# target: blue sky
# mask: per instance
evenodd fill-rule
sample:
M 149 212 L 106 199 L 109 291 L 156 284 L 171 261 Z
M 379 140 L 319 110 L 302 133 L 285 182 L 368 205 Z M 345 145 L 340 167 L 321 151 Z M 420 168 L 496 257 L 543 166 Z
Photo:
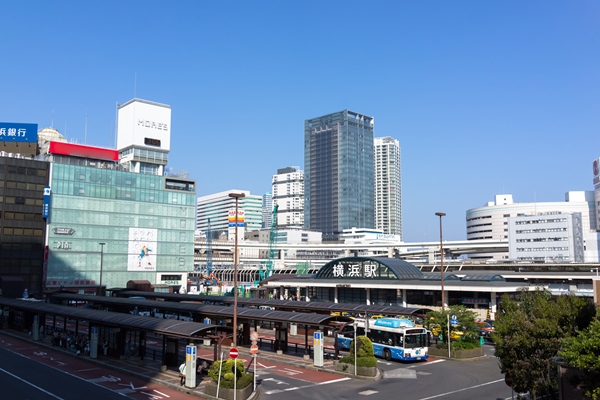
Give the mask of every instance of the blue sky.
M 405 241 L 439 240 L 438 210 L 444 212 L 444 240 L 466 239 L 465 211 L 492 201 L 495 194 L 510 193 L 517 202 L 562 201 L 566 191 L 592 190 L 592 161 L 600 156 L 600 0 L 565 1 L 161 1 L 24 1 L 0 3 L 2 22 L 0 37 L 0 121 L 38 123 L 40 128 L 52 125 L 77 143 L 114 147 L 115 105 L 135 97 L 168 104 L 172 107 L 170 166 L 196 180 L 198 196 L 231 189 L 243 189 L 259 196 L 270 190 L 271 178 L 278 168 L 303 165 L 303 120 L 348 108 L 375 117 L 375 135 L 398 138 L 402 147 L 403 232 Z

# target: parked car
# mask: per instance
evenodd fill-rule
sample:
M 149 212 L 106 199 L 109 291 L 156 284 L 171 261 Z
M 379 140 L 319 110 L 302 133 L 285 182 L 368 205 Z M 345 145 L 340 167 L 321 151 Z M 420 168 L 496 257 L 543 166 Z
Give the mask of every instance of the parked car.
M 491 336 L 490 335 L 494 330 L 494 328 L 490 323 L 486 322 L 478 322 L 477 324 L 479 329 L 480 335 L 486 337 L 486 338 Z

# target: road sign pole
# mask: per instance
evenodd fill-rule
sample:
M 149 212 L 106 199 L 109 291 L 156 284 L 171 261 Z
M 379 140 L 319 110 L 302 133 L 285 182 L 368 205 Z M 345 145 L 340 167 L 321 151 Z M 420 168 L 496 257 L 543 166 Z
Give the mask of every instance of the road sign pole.
M 256 362 L 257 356 L 255 353 L 254 358 L 254 378 L 254 387 L 253 391 L 256 391 Z
M 448 328 L 447 332 L 448 350 L 448 358 L 451 358 L 451 347 L 450 343 L 451 339 L 450 328 L 450 316 L 451 315 L 447 314 L 447 328 Z

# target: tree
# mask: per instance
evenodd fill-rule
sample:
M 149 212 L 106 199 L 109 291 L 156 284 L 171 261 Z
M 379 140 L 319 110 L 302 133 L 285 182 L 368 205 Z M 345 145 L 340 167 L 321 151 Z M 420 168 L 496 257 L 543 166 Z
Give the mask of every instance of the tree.
M 471 341 L 479 343 L 479 329 L 476 323 L 477 314 L 469 309 L 461 305 L 457 305 L 438 311 L 433 311 L 428 314 L 429 319 L 424 320 L 424 326 L 438 336 L 441 333 L 443 343 L 447 343 L 449 337 L 448 332 L 448 317 L 455 315 L 458 321 L 458 326 L 450 328 L 451 333 L 450 338 L 459 337 L 465 341 Z
M 584 394 L 594 400 L 600 400 L 600 319 L 595 318 L 588 328 L 578 333 L 577 336 L 568 337 L 563 340 L 563 349 L 558 354 L 564 359 L 567 365 L 577 368 L 580 372 L 574 378 L 570 383 L 576 386 L 583 384 Z
M 586 300 L 572 295 L 555 297 L 547 290 L 539 289 L 530 291 L 526 289 L 520 291 L 516 299 L 504 294 L 501 304 L 502 310 L 498 313 L 495 325 L 495 331 L 492 337 L 495 342 L 495 355 L 499 358 L 501 371 L 513 378 L 513 388 L 518 392 L 529 392 L 534 400 L 540 395 L 554 395 L 558 387 L 556 360 L 563 339 L 572 335 L 578 330 L 587 327 L 590 321 L 590 308 L 594 307 Z

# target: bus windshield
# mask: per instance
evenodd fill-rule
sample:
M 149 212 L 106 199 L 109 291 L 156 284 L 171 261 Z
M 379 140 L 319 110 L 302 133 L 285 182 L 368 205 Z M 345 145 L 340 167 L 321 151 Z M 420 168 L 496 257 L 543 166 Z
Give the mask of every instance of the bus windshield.
M 404 336 L 404 348 L 416 348 L 423 347 L 427 346 L 427 338 L 425 334 L 408 334 Z

